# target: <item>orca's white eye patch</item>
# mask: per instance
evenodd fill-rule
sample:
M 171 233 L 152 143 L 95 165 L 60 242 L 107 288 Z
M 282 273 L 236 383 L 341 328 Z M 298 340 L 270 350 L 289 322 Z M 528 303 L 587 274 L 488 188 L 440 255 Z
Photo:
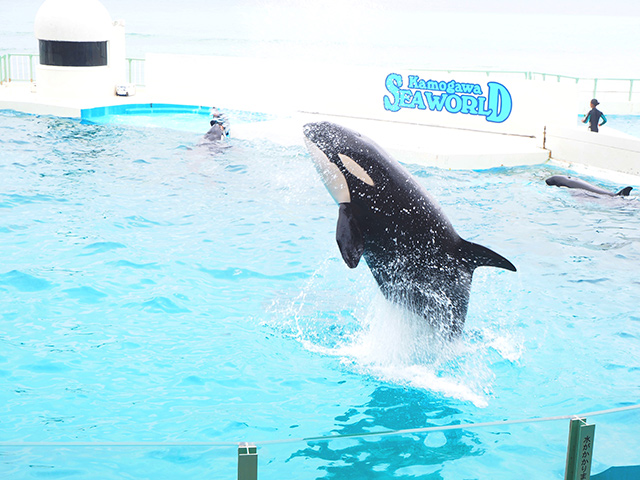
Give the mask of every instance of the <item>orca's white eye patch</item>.
M 363 182 L 371 186 L 374 186 L 374 182 L 367 172 L 356 162 L 348 156 L 343 154 L 338 154 L 338 156 L 347 170 L 352 174 Z

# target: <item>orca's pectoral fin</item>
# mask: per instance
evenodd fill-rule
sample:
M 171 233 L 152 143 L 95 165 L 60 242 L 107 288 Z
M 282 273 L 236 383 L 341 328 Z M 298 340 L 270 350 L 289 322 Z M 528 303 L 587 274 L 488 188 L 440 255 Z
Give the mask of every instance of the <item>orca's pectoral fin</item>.
M 628 186 L 619 191 L 616 195 L 619 196 L 629 196 L 630 193 L 633 187 Z
M 474 268 L 482 266 L 489 266 L 506 269 L 512 271 L 517 271 L 516 267 L 507 259 L 495 252 L 484 246 L 470 242 L 466 242 L 464 249 L 465 250 L 464 254 L 466 258 Z
M 358 264 L 364 250 L 364 243 L 362 233 L 357 221 L 354 215 L 352 207 L 350 203 L 341 203 L 339 206 L 339 213 L 336 230 L 336 240 L 345 263 L 351 268 L 355 268 Z

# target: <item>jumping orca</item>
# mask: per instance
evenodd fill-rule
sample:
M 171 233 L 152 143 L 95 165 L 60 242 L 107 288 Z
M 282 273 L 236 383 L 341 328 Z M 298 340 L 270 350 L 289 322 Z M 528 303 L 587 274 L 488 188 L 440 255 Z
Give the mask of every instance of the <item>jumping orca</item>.
M 611 192 L 599 187 L 598 187 L 580 179 L 569 176 L 561 175 L 554 175 L 545 180 L 548 185 L 562 187 L 562 186 L 570 188 L 580 189 L 594 193 L 611 196 L 628 196 L 633 187 L 628 186 L 616 193 Z
M 469 242 L 461 238 L 436 202 L 408 171 L 370 139 L 354 131 L 329 122 L 308 123 L 304 128 L 305 143 L 328 190 L 339 205 L 336 238 L 343 259 L 350 268 L 355 268 L 363 256 L 382 292 L 389 301 L 400 304 L 423 317 L 432 325 L 448 335 L 460 335 L 466 316 L 473 270 L 481 266 L 495 266 L 516 272 L 515 266 L 508 260 L 486 247 Z

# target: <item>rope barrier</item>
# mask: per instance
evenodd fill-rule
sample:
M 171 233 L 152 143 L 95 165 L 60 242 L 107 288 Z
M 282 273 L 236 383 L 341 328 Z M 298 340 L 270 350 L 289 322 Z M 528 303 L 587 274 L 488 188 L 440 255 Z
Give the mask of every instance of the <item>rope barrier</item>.
M 598 416 L 640 409 L 640 404 L 572 415 L 567 415 L 539 418 L 534 418 L 475 423 L 406 429 L 321 436 L 305 437 L 277 440 L 270 440 L 251 442 L 257 445 L 271 445 L 293 443 L 300 443 L 371 437 L 376 437 L 457 430 L 467 430 L 488 427 L 502 426 L 531 423 L 536 423 Z M 236 447 L 245 442 L 0 442 L 0 447 Z

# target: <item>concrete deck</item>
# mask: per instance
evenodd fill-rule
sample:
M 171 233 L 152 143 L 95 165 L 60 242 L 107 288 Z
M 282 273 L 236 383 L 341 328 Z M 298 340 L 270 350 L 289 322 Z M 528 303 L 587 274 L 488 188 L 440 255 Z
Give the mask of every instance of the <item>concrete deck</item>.
M 48 115 L 71 118 L 80 118 L 81 109 L 91 108 L 108 105 L 113 105 L 148 102 L 143 92 L 140 96 L 124 97 L 108 96 L 85 98 L 48 97 L 37 92 L 37 87 L 31 83 L 21 82 L 11 82 L 0 86 L 0 109 L 14 110 L 35 115 Z

